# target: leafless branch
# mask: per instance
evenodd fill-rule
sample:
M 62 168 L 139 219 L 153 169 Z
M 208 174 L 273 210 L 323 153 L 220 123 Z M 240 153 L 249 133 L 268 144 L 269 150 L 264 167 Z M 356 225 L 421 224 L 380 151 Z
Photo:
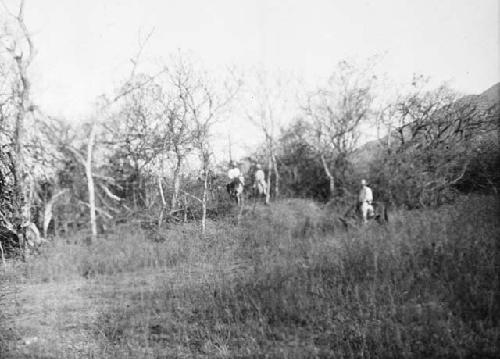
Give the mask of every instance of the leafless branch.
M 183 190 L 179 191 L 181 192 L 189 197 L 190 197 L 196 200 L 201 203 L 203 203 L 203 200 Z

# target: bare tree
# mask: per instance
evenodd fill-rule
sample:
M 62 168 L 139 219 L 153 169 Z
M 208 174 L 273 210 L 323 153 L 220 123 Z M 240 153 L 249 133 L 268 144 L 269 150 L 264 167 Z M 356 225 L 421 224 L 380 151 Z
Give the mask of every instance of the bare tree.
M 244 100 L 248 102 L 247 106 L 247 118 L 264 134 L 267 157 L 267 165 L 268 169 L 267 184 L 266 203 L 270 201 L 271 178 L 271 174 L 274 174 L 274 194 L 279 197 L 280 189 L 280 175 L 278 169 L 277 156 L 276 152 L 277 146 L 276 142 L 281 123 L 285 117 L 289 115 L 287 112 L 289 104 L 290 96 L 286 78 L 283 74 L 276 74 L 271 76 L 266 70 L 256 72 L 255 78 L 249 81 L 249 96 Z
M 191 59 L 180 53 L 174 60 L 172 67 L 167 70 L 167 76 L 165 102 L 165 120 L 169 133 L 169 144 L 168 148 L 174 155 L 173 190 L 171 208 L 175 209 L 180 190 L 180 175 L 181 167 L 186 156 L 195 149 L 199 151 L 202 170 L 203 192 L 201 198 L 196 198 L 202 205 L 202 232 L 205 232 L 209 174 L 211 169 L 211 156 L 210 142 L 211 130 L 213 126 L 234 99 L 242 83 L 234 73 L 230 71 L 222 75 L 223 80 L 217 80 L 195 64 L 192 58 Z
M 197 86 L 193 67 L 192 63 L 181 54 L 174 59 L 171 67 L 167 69 L 166 94 L 164 101 L 164 119 L 169 136 L 168 150 L 174 155 L 174 165 L 172 182 L 173 186 L 172 197 L 170 203 L 171 211 L 176 210 L 180 188 L 180 178 L 182 166 L 187 155 L 193 150 L 192 141 L 193 122 L 191 117 L 190 100 L 191 93 Z
M 91 126 L 87 144 L 87 155 L 85 163 L 85 171 L 87 179 L 88 189 L 89 202 L 90 216 L 90 220 L 92 239 L 95 240 L 97 234 L 96 217 L 95 192 L 94 180 L 93 175 L 92 168 L 93 158 L 92 158 L 96 132 L 96 123 L 94 122 Z
M 348 156 L 357 146 L 360 135 L 360 125 L 369 118 L 371 111 L 372 94 L 371 89 L 374 79 L 369 69 L 360 69 L 342 60 L 338 66 L 337 70 L 329 79 L 326 85 L 309 94 L 306 104 L 303 108 L 305 113 L 310 120 L 311 128 L 311 142 L 319 154 L 325 173 L 329 180 L 330 186 L 330 198 L 334 195 L 336 188 L 336 176 L 345 175 Z
M 167 68 L 166 73 L 164 104 L 164 120 L 167 127 L 168 137 L 168 150 L 174 155 L 173 182 L 173 189 L 170 209 L 175 210 L 179 196 L 181 168 L 187 155 L 197 148 L 200 152 L 200 156 L 204 173 L 204 181 L 208 180 L 208 173 L 210 165 L 210 150 L 209 139 L 212 126 L 220 117 L 235 97 L 242 83 L 234 72 L 230 70 L 221 75 L 222 81 L 212 77 L 197 64 L 193 58 L 180 52 L 173 60 L 171 66 Z M 206 193 L 204 193 L 203 207 L 206 211 Z
M 92 240 L 96 238 L 97 234 L 96 213 L 98 210 L 95 203 L 95 191 L 93 167 L 93 152 L 95 139 L 97 130 L 98 122 L 106 117 L 106 112 L 116 103 L 121 99 L 143 87 L 155 79 L 159 74 L 151 76 L 145 76 L 141 81 L 135 81 L 136 77 L 136 69 L 145 45 L 152 33 L 149 33 L 145 40 L 139 43 L 139 49 L 135 57 L 131 60 L 133 65 L 129 76 L 117 94 L 110 98 L 102 95 L 99 99 L 96 112 L 90 124 L 90 129 L 87 141 L 86 159 L 81 158 L 81 155 L 77 157 L 84 166 L 87 179 L 88 193 L 89 200 L 87 204 L 90 210 L 90 221 Z M 98 211 L 108 217 L 112 217 L 107 212 L 102 209 Z M 71 149 L 74 154 L 79 153 L 75 149 Z M 108 188 L 107 193 L 111 193 Z
M 135 83 L 144 85 L 123 98 L 118 110 L 103 124 L 107 133 L 107 137 L 104 141 L 109 147 L 113 148 L 113 160 L 119 160 L 123 170 L 123 162 L 131 163 L 131 167 L 128 172 L 132 171 L 129 185 L 132 193 L 127 190 L 126 196 L 132 195 L 134 208 L 145 203 L 146 193 L 143 171 L 148 168 L 167 147 L 169 139 L 168 131 L 162 125 L 162 88 L 154 81 L 148 82 L 147 76 L 136 76 Z
M 3 1 L 1 5 L 7 14 L 8 21 L 12 21 L 11 33 L 2 34 L 1 45 L 10 57 L 11 68 L 14 72 L 11 76 L 12 95 L 15 105 L 15 124 L 13 138 L 14 155 L 13 160 L 14 195 L 13 202 L 15 205 L 15 213 L 14 217 L 17 221 L 24 222 L 29 221 L 30 208 L 26 197 L 27 187 L 25 182 L 24 149 L 24 142 L 25 122 L 27 117 L 31 115 L 34 109 L 31 99 L 31 84 L 28 72 L 30 66 L 36 54 L 34 44 L 24 20 L 25 1 L 21 0 L 16 14 L 10 11 Z
M 235 97 L 241 85 L 241 81 L 234 77 L 234 73 L 230 73 L 228 78 L 223 83 L 219 90 L 215 81 L 202 74 L 198 85 L 193 88 L 189 96 L 188 106 L 195 124 L 193 137 L 194 143 L 199 151 L 202 164 L 203 183 L 202 206 L 202 233 L 205 233 L 206 227 L 206 215 L 208 192 L 208 184 L 211 167 L 211 162 L 212 152 L 210 148 L 210 142 L 211 128 L 231 102 Z

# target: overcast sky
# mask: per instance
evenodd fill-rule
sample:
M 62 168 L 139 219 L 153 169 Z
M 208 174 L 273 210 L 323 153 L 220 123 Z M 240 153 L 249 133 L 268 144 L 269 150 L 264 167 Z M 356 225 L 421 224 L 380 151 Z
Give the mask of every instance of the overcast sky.
M 229 64 L 245 67 L 256 65 L 292 71 L 311 83 L 328 75 L 338 61 L 344 58 L 362 58 L 384 53 L 382 68 L 395 81 L 408 81 L 414 73 L 422 73 L 440 81 L 449 81 L 454 88 L 469 93 L 478 93 L 499 81 L 499 4 L 497 0 L 378 0 L 374 1 L 306 0 L 257 0 L 253 1 L 223 0 L 28 0 L 26 6 L 26 22 L 33 35 L 38 53 L 32 69 L 34 97 L 47 112 L 75 119 L 85 117 L 97 95 L 110 92 L 125 76 L 130 68 L 129 60 L 137 50 L 139 34 L 155 29 L 143 58 L 145 64 L 156 63 L 178 49 L 194 51 L 208 66 L 221 66 Z M 16 0 L 7 0 L 12 5 Z

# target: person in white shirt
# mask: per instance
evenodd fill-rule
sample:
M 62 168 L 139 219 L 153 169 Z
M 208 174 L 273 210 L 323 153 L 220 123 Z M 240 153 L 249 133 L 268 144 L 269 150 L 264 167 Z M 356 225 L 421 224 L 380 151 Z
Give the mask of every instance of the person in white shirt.
M 233 165 L 232 165 L 228 171 L 228 176 L 231 181 L 240 176 L 240 174 L 241 174 L 239 169 Z
M 229 192 L 230 197 L 237 200 L 238 204 L 240 204 L 242 199 L 242 195 L 244 188 L 244 178 L 239 168 L 235 164 L 232 160 L 230 163 L 230 168 L 227 174 L 229 178 L 230 182 L 226 186 L 228 194 Z
M 254 175 L 254 188 L 257 189 L 259 195 L 261 195 L 266 194 L 267 190 L 267 185 L 265 179 L 265 174 L 260 164 L 256 164 L 256 171 Z
M 230 181 L 230 183 L 234 183 L 235 179 L 239 179 L 242 184 L 244 185 L 244 178 L 241 173 L 240 169 L 236 166 L 234 162 L 230 162 L 230 168 L 228 172 L 228 176 Z
M 372 206 L 373 198 L 373 194 L 371 188 L 367 186 L 367 182 L 364 178 L 361 182 L 362 187 L 359 193 L 359 201 L 361 209 L 363 220 L 363 222 L 366 222 L 368 216 L 372 217 L 374 213 L 373 204 Z

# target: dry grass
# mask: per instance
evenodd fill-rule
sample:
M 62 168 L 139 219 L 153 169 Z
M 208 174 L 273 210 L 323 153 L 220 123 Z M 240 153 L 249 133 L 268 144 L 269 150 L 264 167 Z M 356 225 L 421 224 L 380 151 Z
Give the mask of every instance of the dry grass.
M 498 274 L 495 269 L 496 239 L 500 237 L 497 214 L 499 209 L 495 200 L 487 197 L 469 197 L 453 206 L 430 210 L 393 213 L 393 221 L 384 227 L 374 224 L 346 232 L 332 225 L 328 213 L 309 201 L 289 200 L 258 208 L 255 214 L 247 213 L 239 228 L 229 221 L 209 222 L 207 237 L 201 237 L 195 225 L 178 226 L 152 238 L 142 231 L 124 227 L 116 234 L 88 246 L 82 238 L 75 237 L 68 243 L 59 239 L 26 265 L 19 265 L 3 277 L 11 293 L 0 299 L 0 357 L 36 357 L 57 358 L 80 357 L 106 358 L 169 357 L 245 357 L 258 356 L 279 357 L 497 357 L 500 351 Z

